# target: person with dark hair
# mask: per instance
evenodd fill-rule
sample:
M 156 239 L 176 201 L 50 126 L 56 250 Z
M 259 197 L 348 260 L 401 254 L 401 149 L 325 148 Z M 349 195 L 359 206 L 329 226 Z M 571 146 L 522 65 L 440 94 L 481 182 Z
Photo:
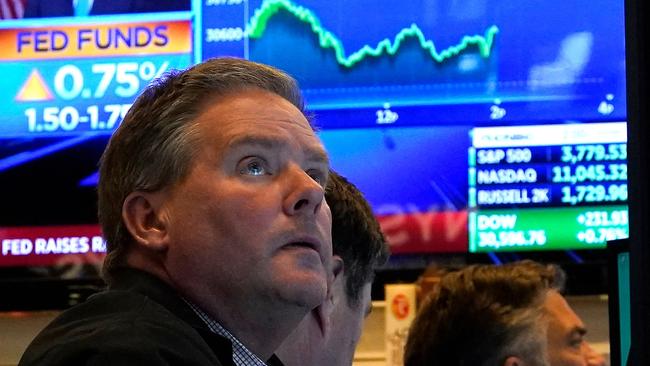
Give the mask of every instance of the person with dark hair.
M 36 337 L 20 360 L 20 365 L 268 365 L 280 363 L 273 353 L 307 313 L 325 301 L 332 281 L 331 214 L 324 197 L 330 167 L 326 151 L 306 118 L 302 98 L 294 79 L 275 68 L 241 59 L 217 57 L 185 70 L 168 74 L 147 88 L 137 99 L 110 140 L 101 160 L 98 190 L 99 219 L 108 249 L 103 269 L 109 290 L 90 297 L 87 301 L 62 313 Z
M 560 293 L 563 289 L 565 274 L 559 267 L 527 260 L 503 265 L 472 265 L 458 271 L 453 271 L 444 275 L 424 302 L 410 328 L 405 350 L 405 366 L 465 365 L 480 366 L 567 366 L 605 365 L 605 359 L 595 352 L 583 337 L 586 332 L 585 326 Z
M 364 319 L 371 311 L 371 288 L 376 268 L 388 261 L 389 249 L 386 241 L 368 203 L 358 189 L 345 178 L 330 170 L 330 177 L 325 196 L 332 213 L 332 238 L 334 254 L 342 259 L 343 267 L 335 271 L 335 278 L 329 300 L 311 312 L 277 350 L 277 354 L 286 366 L 351 366 L 355 349 L 360 337 Z

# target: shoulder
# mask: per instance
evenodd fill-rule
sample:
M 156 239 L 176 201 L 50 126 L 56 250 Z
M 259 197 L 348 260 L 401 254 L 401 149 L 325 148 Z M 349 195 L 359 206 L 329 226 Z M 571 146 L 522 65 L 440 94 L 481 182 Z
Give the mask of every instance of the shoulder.
M 196 330 L 166 309 L 143 295 L 126 292 L 108 292 L 93 297 L 83 304 L 64 312 L 43 330 L 29 346 L 20 363 L 21 366 L 34 365 L 138 365 L 220 365 L 210 348 Z

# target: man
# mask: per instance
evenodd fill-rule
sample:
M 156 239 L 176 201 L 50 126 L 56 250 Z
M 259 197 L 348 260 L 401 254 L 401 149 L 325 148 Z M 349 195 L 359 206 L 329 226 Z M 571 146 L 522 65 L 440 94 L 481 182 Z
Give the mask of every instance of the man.
M 550 366 L 566 366 L 605 365 L 605 359 L 593 350 L 584 338 L 586 327 L 560 294 L 564 280 L 564 273 L 556 266 L 546 266 L 529 260 L 499 266 L 493 265 L 472 265 L 461 270 L 444 275 L 420 310 L 410 329 L 405 351 L 405 366 L 435 365 Z
M 389 256 L 388 246 L 368 203 L 358 189 L 351 183 L 337 173 L 331 171 L 325 196 L 332 212 L 332 238 L 334 254 L 343 260 L 343 267 L 335 269 L 335 277 L 329 300 L 311 312 L 277 350 L 277 354 L 286 366 L 350 366 L 361 334 L 364 319 L 371 311 L 371 288 L 376 267 L 385 263 Z
M 294 79 L 276 69 L 244 60 L 225 58 L 209 60 L 182 72 L 168 75 L 155 83 L 138 98 L 111 139 L 101 161 L 99 185 L 99 217 L 108 247 L 103 270 L 110 289 L 63 313 L 34 340 L 22 358 L 20 365 L 261 365 L 278 363 L 273 353 L 310 310 L 325 301 L 331 276 L 331 215 L 323 195 L 330 168 L 326 152 L 303 113 L 301 96 Z

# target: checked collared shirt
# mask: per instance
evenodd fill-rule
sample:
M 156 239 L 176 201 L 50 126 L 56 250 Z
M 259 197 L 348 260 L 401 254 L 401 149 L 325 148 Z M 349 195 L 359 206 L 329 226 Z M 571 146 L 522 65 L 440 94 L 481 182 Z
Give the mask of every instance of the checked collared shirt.
M 212 332 L 228 339 L 232 342 L 233 352 L 233 361 L 236 366 L 268 366 L 268 365 L 248 349 L 233 335 L 219 323 L 191 302 L 185 300 L 193 310 L 206 324 Z

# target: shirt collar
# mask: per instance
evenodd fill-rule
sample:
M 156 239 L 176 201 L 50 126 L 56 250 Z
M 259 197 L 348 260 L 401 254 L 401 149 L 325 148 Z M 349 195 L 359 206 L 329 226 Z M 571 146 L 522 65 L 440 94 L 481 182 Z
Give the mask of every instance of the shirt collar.
M 236 366 L 267 366 L 267 364 L 254 354 L 217 321 L 212 318 L 193 303 L 185 299 L 185 301 L 196 314 L 203 320 L 210 330 L 212 332 L 226 338 L 232 342 L 233 354 L 233 361 Z

